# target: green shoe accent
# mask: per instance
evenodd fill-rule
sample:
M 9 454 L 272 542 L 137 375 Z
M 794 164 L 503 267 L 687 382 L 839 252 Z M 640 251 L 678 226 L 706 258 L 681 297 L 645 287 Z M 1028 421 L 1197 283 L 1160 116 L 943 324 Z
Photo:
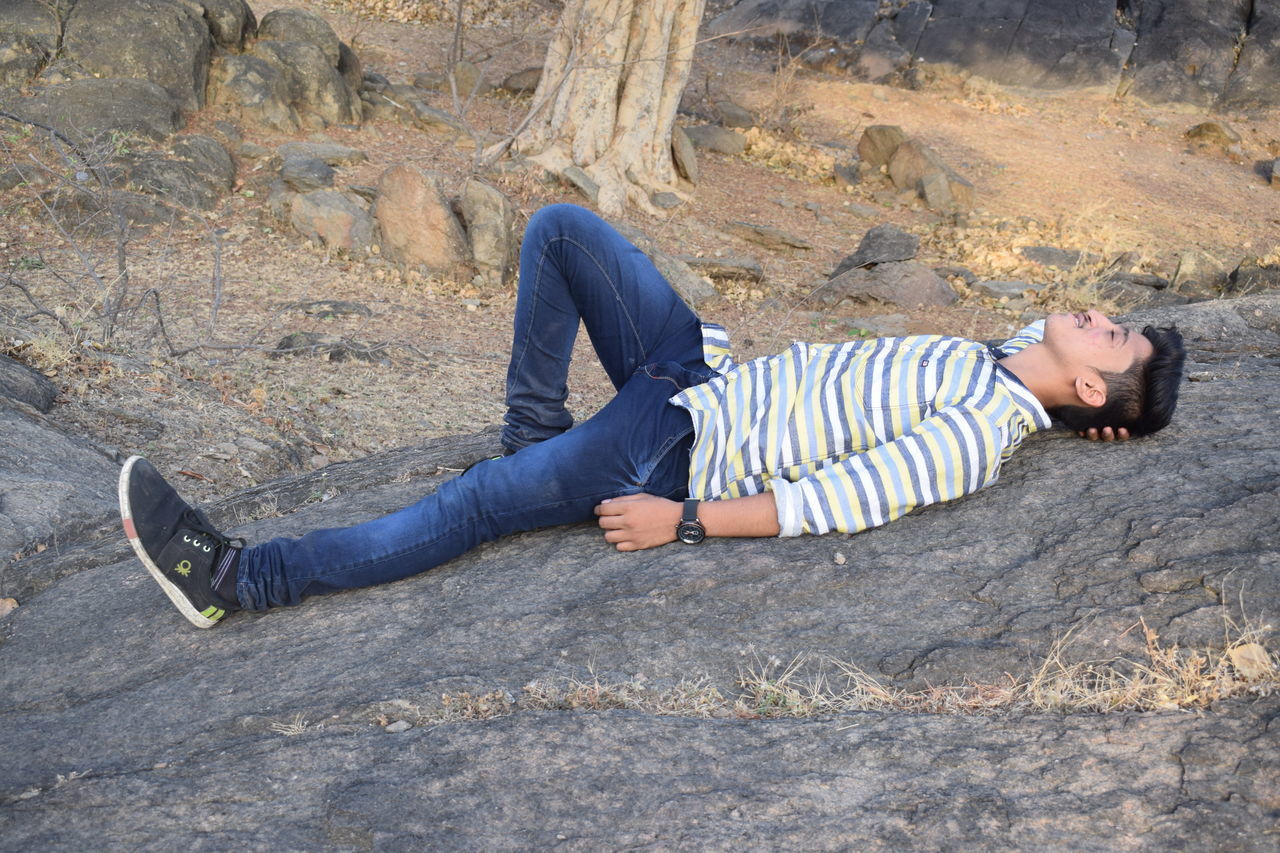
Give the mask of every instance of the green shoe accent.
M 216 621 L 220 619 L 224 616 L 226 611 L 215 606 L 210 606 L 200 613 L 207 618 Z

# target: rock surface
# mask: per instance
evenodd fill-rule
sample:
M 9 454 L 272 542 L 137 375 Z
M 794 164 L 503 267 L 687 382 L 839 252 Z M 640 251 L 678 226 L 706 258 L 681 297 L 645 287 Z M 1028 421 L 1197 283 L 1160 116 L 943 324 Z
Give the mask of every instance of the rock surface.
M 1156 102 L 1176 101 L 1241 109 L 1275 107 L 1280 101 L 1280 11 L 1274 3 L 1195 3 L 1178 0 L 1043 0 L 1034 3 L 979 0 L 904 0 L 888 4 L 875 0 L 740 0 L 706 26 L 708 36 L 730 35 L 765 40 L 785 35 L 792 43 L 821 45 L 803 54 L 806 61 L 833 70 L 842 69 L 876 82 L 902 82 L 921 65 L 942 64 L 966 70 L 1003 84 L 1057 89 L 1101 86 Z
M 440 185 L 439 176 L 410 165 L 389 167 L 380 177 L 374 215 L 382 232 L 382 250 L 389 258 L 407 267 L 423 266 L 429 270 L 449 272 L 467 260 L 469 253 L 465 234 Z
M 398 584 L 315 599 L 298 609 L 232 617 L 211 633 L 192 630 L 133 559 L 120 536 L 61 535 L 58 548 L 10 564 L 0 594 L 22 605 L 0 621 L 0 821 L 5 849 L 120 847 L 160 849 L 222 841 L 283 849 L 727 847 L 901 849 L 971 847 L 994 850 L 1271 849 L 1280 802 L 1280 698 L 1222 703 L 1205 713 L 952 715 L 862 712 L 799 720 L 681 719 L 623 710 L 585 713 L 522 710 L 488 721 L 425 724 L 443 694 L 521 693 L 526 684 L 569 676 L 667 686 L 698 676 L 730 695 L 741 672 L 804 652 L 835 656 L 899 687 L 1000 682 L 1007 672 L 1026 676 L 1068 631 L 1070 661 L 1141 652 L 1140 618 L 1167 645 L 1220 645 L 1226 614 L 1274 625 L 1280 615 L 1280 460 L 1270 412 L 1280 365 L 1280 298 L 1275 295 L 1151 310 L 1131 322 L 1179 322 L 1192 349 L 1181 409 L 1172 426 L 1155 437 L 1122 444 L 1091 444 L 1059 431 L 1031 437 L 988 490 L 853 537 L 717 541 L 623 555 L 606 547 L 591 524 L 514 536 Z M 372 457 L 238 494 L 211 511 L 251 540 L 374 517 L 411 501 L 469 462 L 496 451 L 495 433 Z M 267 500 L 287 515 L 236 525 Z M 98 488 L 110 502 L 114 465 L 99 464 Z M 415 724 L 397 735 L 379 726 L 379 717 Z

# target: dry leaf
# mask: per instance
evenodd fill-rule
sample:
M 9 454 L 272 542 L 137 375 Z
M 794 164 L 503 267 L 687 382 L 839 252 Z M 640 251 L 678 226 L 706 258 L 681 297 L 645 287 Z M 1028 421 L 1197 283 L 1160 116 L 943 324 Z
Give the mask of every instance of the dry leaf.
M 197 472 L 183 469 L 178 471 L 177 473 L 184 476 L 194 479 L 208 482 L 212 482 L 209 478 Z
M 1265 648 L 1257 643 L 1246 643 L 1230 649 L 1229 656 L 1234 667 L 1247 681 L 1259 680 L 1271 673 L 1272 665 L 1269 656 Z
M 0 601 L 0 619 L 17 609 L 19 605 L 15 598 L 2 598 Z

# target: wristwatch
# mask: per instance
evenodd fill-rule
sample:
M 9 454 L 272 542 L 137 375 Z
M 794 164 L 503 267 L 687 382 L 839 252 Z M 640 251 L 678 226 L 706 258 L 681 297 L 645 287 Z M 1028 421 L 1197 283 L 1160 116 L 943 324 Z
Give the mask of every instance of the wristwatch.
M 697 517 L 697 509 L 699 501 L 695 499 L 686 499 L 683 505 L 683 513 L 676 530 L 676 536 L 679 541 L 688 544 L 699 544 L 705 539 L 706 533 L 704 526 Z

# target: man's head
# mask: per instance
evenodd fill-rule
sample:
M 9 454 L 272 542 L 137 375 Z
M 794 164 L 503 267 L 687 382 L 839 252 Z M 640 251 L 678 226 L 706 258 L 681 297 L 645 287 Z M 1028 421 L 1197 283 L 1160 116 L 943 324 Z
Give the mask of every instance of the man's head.
M 1110 426 L 1117 430 L 1125 428 L 1133 437 L 1157 432 L 1169 423 L 1176 405 L 1185 354 L 1181 334 L 1174 328 L 1145 327 L 1140 334 L 1114 323 L 1098 311 L 1076 314 L 1052 315 L 1046 322 L 1044 342 L 1073 372 L 1074 392 L 1079 404 L 1058 406 L 1049 412 L 1071 429 L 1079 431 Z

